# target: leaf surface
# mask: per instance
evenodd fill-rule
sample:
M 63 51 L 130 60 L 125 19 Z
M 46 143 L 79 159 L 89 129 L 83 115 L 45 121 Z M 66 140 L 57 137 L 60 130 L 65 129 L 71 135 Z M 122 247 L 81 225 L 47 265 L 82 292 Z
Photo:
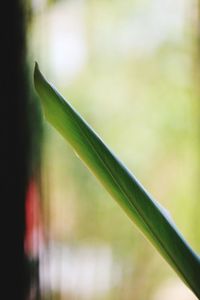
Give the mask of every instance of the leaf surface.
M 71 145 L 80 158 L 98 179 L 112 196 L 124 210 L 129 217 L 152 243 L 166 260 L 179 275 L 191 290 L 200 298 L 200 258 L 192 249 L 184 239 L 169 216 L 168 212 L 155 200 L 152 197 L 126 167 L 105 144 L 95 132 L 80 115 L 58 92 L 44 77 L 40 71 L 36 62 L 34 74 L 34 81 L 35 87 L 40 97 L 46 119 L 50 122 Z

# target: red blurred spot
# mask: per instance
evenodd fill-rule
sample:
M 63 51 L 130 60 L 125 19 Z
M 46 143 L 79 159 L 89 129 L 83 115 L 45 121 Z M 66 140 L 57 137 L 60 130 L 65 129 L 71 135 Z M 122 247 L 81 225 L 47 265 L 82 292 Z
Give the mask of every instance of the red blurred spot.
M 26 216 L 26 224 L 25 245 L 25 251 L 27 255 L 33 257 L 37 257 L 39 253 L 39 248 L 42 244 L 43 237 L 42 230 L 42 223 L 40 205 L 40 197 L 37 185 L 34 179 L 31 179 L 28 186 L 26 198 L 26 207 L 25 205 L 26 212 L 25 210 Z

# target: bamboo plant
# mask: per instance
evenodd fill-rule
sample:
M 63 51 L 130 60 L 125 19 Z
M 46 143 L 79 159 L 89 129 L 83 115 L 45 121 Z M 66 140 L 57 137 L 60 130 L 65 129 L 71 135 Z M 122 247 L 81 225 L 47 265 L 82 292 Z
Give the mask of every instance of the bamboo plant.
M 200 300 L 200 258 L 193 250 L 183 237 L 176 227 L 168 212 L 150 195 L 136 178 L 105 144 L 85 120 L 81 116 L 59 93 L 45 78 L 40 71 L 36 62 L 34 73 L 34 82 L 36 90 L 41 100 L 42 105 L 45 117 L 50 124 L 57 129 L 60 134 L 68 141 L 80 158 L 98 179 L 111 195 L 123 209 L 129 217 L 139 228 L 176 272 L 185 283 Z

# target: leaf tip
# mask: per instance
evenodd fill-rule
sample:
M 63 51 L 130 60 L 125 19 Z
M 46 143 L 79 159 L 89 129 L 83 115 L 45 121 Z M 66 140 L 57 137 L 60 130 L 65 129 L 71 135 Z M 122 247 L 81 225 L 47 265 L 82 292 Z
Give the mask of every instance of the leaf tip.
M 41 72 L 37 61 L 35 61 L 34 71 L 33 76 L 34 85 L 37 92 L 39 92 L 39 88 L 42 83 L 42 80 L 44 80 L 44 77 Z
M 37 61 L 35 61 L 34 70 L 34 83 L 36 78 L 38 71 L 39 73 L 39 66 Z

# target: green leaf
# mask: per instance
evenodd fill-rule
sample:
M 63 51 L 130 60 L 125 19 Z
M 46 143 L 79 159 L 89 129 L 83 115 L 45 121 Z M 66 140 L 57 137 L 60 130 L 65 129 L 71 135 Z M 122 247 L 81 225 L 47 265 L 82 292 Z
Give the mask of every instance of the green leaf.
M 56 90 L 44 77 L 39 70 L 37 63 L 35 64 L 34 79 L 35 87 L 40 97 L 46 118 L 72 146 L 78 155 L 118 203 L 122 207 L 129 217 L 152 243 L 166 260 L 179 275 L 191 290 L 195 293 L 197 297 L 200 297 L 200 258 L 190 247 L 179 232 L 166 211 L 153 199 L 139 182 L 123 164 L 104 143 L 94 131 L 80 115 Z

